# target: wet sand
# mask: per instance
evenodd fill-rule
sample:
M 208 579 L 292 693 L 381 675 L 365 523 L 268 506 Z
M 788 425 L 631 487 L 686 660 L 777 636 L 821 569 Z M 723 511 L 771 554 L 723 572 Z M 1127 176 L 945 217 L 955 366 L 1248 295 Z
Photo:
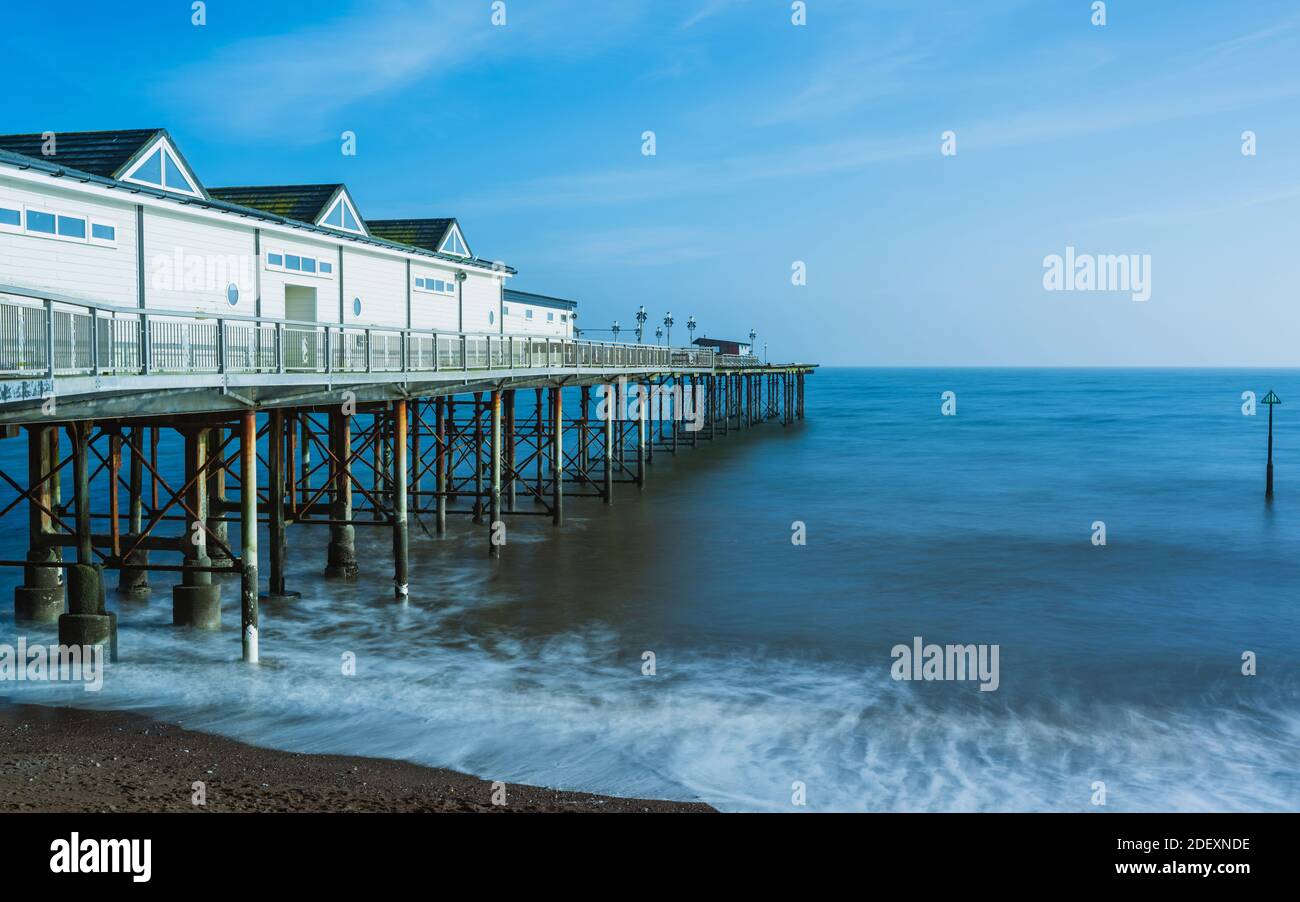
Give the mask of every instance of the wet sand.
M 333 755 L 301 754 L 266 749 L 125 712 L 95 711 L 12 704 L 0 698 L 0 812 L 657 812 L 712 812 L 706 804 L 617 798 L 507 783 L 505 806 L 492 805 L 492 783 L 465 774 L 396 760 Z M 206 806 L 192 803 L 194 781 L 205 783 Z

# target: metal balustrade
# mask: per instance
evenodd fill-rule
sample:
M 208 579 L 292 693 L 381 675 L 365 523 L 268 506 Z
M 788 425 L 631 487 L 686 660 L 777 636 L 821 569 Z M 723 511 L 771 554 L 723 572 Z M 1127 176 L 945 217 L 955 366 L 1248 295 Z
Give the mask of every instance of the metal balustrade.
M 754 355 L 719 355 L 708 349 L 626 344 L 539 336 L 457 333 L 375 326 L 361 327 L 186 312 L 122 308 L 25 293 L 20 301 L 11 299 L 17 292 L 5 287 L 8 298 L 0 299 L 0 378 L 67 375 L 337 373 L 391 373 L 492 370 L 757 367 L 760 361 Z

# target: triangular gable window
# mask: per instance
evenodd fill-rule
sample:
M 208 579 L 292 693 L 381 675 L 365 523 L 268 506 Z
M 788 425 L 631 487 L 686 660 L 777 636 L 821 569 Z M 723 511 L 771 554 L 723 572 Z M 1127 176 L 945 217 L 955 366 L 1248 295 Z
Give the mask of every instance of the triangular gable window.
M 160 140 L 154 146 L 151 152 L 146 153 L 140 162 L 122 176 L 122 180 L 157 187 L 176 192 L 198 197 L 203 196 L 173 150 L 165 141 Z
M 453 224 L 450 231 L 444 240 L 440 248 L 440 252 L 459 256 L 468 257 L 470 254 L 464 242 L 461 234 L 457 225 Z
M 346 195 L 340 194 L 337 200 L 326 215 L 320 220 L 319 224 L 358 234 L 366 234 L 360 223 L 353 207 Z

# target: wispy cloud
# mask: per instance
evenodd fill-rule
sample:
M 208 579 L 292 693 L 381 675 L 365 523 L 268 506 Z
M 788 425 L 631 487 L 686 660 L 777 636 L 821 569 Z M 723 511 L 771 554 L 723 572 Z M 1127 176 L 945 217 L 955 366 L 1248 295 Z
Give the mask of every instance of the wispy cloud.
M 703 21 L 723 13 L 732 8 L 749 2 L 749 0 L 704 0 L 697 9 L 681 23 L 680 28 L 684 30 L 692 28 Z
M 908 46 L 896 46 L 887 48 L 867 48 L 831 54 L 802 81 L 802 86 L 792 95 L 760 112 L 755 118 L 755 125 L 777 125 L 810 118 L 824 118 L 839 115 L 856 109 L 871 100 L 896 94 L 904 87 L 909 73 L 926 64 L 931 58 L 927 52 Z
M 561 53 L 569 56 L 603 48 L 638 21 L 645 8 L 641 0 L 626 0 L 593 8 L 579 0 L 555 0 L 545 9 L 510 3 L 507 27 L 492 26 L 490 4 L 437 2 L 433 0 L 384 0 L 359 12 L 289 32 L 244 40 L 216 50 L 211 57 L 179 70 L 158 91 L 179 116 L 208 119 L 220 115 L 223 127 L 247 136 L 274 136 L 285 138 L 328 120 L 336 111 L 425 79 L 507 55 Z M 575 20 L 583 23 L 581 34 L 572 34 Z
M 183 70 L 161 88 L 163 94 L 181 113 L 201 110 L 205 116 L 220 115 L 226 127 L 244 134 L 263 135 L 303 129 L 358 101 L 398 87 L 435 70 L 453 67 L 480 51 L 488 30 L 474 27 L 465 5 L 397 2 L 293 32 L 241 41 Z
M 648 226 L 565 234 L 557 237 L 554 253 L 581 265 L 595 265 L 637 267 L 672 265 L 716 256 L 716 237 L 703 229 L 677 226 L 668 227 Z

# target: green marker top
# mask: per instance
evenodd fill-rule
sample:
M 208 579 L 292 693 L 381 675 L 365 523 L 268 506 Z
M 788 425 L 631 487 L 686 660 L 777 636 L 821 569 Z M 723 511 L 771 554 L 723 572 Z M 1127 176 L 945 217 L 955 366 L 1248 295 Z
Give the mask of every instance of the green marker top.
M 1274 392 L 1270 390 L 1264 399 L 1262 399 L 1261 403 L 1271 406 L 1276 404 L 1280 405 L 1282 402 Z

